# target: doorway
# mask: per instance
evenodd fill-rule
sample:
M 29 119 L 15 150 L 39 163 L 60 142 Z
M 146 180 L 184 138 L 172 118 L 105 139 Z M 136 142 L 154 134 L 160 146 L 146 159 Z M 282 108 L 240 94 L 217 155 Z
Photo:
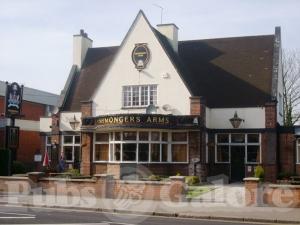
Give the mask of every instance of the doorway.
M 245 146 L 231 146 L 231 182 L 241 182 L 245 176 Z

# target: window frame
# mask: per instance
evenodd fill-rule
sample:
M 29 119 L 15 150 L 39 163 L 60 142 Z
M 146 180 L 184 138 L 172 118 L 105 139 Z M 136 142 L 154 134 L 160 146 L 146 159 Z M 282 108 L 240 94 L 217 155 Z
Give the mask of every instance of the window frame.
M 122 86 L 122 108 L 145 108 L 151 104 L 151 98 L 153 98 L 153 105 L 156 106 L 158 105 L 158 85 L 156 84 L 146 84 L 144 85 L 128 85 Z M 138 87 L 138 104 L 134 104 L 134 92 L 135 94 L 134 89 Z M 147 92 L 142 92 L 143 88 L 147 88 Z M 145 97 L 143 97 L 143 101 L 141 96 L 146 96 L 148 100 L 145 100 Z M 155 91 L 152 91 L 154 87 Z M 129 93 L 129 95 L 124 94 Z M 148 93 L 144 95 L 143 93 Z M 124 98 L 126 97 L 125 96 L 130 96 L 128 97 Z M 144 102 L 144 104 L 141 103 Z M 150 94 L 152 93 L 153 95 Z M 130 101 L 128 102 L 125 101 Z
M 93 163 L 126 163 L 149 164 L 166 164 L 170 163 L 177 164 L 185 164 L 189 162 L 189 138 L 188 131 L 177 131 L 153 130 L 133 130 L 127 129 L 129 130 L 119 131 L 97 132 L 94 133 L 93 150 Z M 101 142 L 96 142 L 95 137 L 97 133 L 109 133 L 109 141 L 102 144 L 108 144 L 109 148 L 108 157 L 108 161 L 99 160 L 95 160 L 95 148 L 96 144 L 101 144 Z M 188 160 L 181 162 L 172 162 L 172 144 L 186 144 L 187 153 L 186 159 Z M 136 160 L 134 161 L 123 160 L 123 144 L 136 144 Z M 139 161 L 139 144 L 148 144 L 148 161 Z M 186 133 L 187 137 L 187 141 L 173 142 L 171 139 L 171 135 L 176 132 L 182 132 Z M 151 161 L 151 144 L 159 144 L 159 161 Z M 135 140 L 123 140 L 123 133 L 132 131 L 137 133 Z M 114 160 L 115 146 L 116 144 L 120 144 L 120 160 L 118 161 Z M 153 141 L 151 139 L 151 132 L 159 132 L 159 140 Z M 163 157 L 163 145 L 167 145 L 167 161 L 162 161 Z M 140 132 L 148 132 L 148 140 L 140 140 Z M 163 136 L 162 138 L 163 133 L 167 133 L 167 137 L 168 137 L 167 141 L 163 141 Z M 116 140 L 116 133 L 120 133 L 120 140 Z
M 46 136 L 45 137 L 45 151 L 47 151 L 49 159 L 49 161 L 50 163 L 52 159 L 51 155 L 52 157 L 52 145 L 51 140 L 49 144 L 48 142 L 48 138 L 50 138 L 52 137 L 48 135 Z
M 66 163 L 74 163 L 75 153 L 74 154 L 75 147 L 81 147 L 81 135 L 79 134 L 75 134 L 77 135 L 71 134 L 73 135 L 65 134 L 67 135 L 62 135 L 62 142 L 61 140 L 62 145 L 62 149 Z M 64 147 L 72 147 L 72 160 L 67 160 L 65 157 L 65 151 Z M 72 136 L 72 143 L 64 143 L 64 137 L 67 136 Z M 80 137 L 80 143 L 75 143 L 75 137 L 78 136 Z
M 256 165 L 261 164 L 262 160 L 261 141 L 261 133 L 216 133 L 215 136 L 215 164 L 231 164 L 231 147 L 234 146 L 244 146 L 245 148 L 245 156 L 244 163 L 250 165 Z M 217 158 L 217 147 L 220 146 L 228 146 L 229 148 L 229 157 L 228 161 L 225 161 L 219 162 Z M 259 161 L 257 162 L 249 162 L 248 159 L 248 146 L 259 146 Z M 233 143 L 232 140 L 232 134 L 243 134 L 244 136 L 244 142 L 242 143 Z M 223 134 L 228 134 L 228 142 L 218 143 L 218 135 L 221 135 L 219 134 L 225 135 Z M 248 135 L 249 135 L 252 134 L 258 135 L 259 141 L 260 142 L 248 142 Z

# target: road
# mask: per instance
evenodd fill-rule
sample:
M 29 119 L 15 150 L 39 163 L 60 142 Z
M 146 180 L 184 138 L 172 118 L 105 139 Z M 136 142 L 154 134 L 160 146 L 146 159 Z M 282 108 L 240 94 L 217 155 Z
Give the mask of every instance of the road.
M 244 225 L 265 224 L 263 223 L 247 223 L 239 222 L 221 221 L 205 220 L 191 219 L 177 218 L 153 216 L 147 216 L 135 215 L 112 213 L 107 213 L 90 211 L 58 209 L 48 208 L 30 207 L 8 206 L 0 206 L 0 225 L 13 224 L 46 224 L 91 225 L 162 225 L 230 225 L 228 224 L 237 225 Z

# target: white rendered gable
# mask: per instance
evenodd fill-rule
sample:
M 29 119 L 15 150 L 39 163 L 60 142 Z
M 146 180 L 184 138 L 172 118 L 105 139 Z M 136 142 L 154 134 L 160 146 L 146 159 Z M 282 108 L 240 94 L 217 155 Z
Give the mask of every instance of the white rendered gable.
M 186 115 L 190 114 L 190 103 L 189 98 L 191 95 L 171 61 L 153 32 L 147 20 L 142 12 L 140 12 L 124 40 L 118 52 L 107 73 L 93 96 L 93 112 L 94 116 L 107 114 L 128 113 L 145 113 L 145 108 L 133 109 L 122 109 L 122 87 L 128 85 L 140 85 L 157 84 L 157 93 L 158 113 L 165 114 Z M 139 73 L 132 61 L 131 53 L 136 43 L 146 43 L 150 51 L 150 59 L 145 69 Z M 161 107 L 168 104 L 170 110 L 166 111 Z

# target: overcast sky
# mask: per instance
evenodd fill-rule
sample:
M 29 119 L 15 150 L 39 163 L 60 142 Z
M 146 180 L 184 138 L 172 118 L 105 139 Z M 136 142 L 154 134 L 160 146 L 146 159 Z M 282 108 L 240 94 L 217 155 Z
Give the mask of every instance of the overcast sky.
M 94 41 L 94 47 L 119 45 L 124 37 L 140 8 L 144 11 L 150 22 L 154 26 L 160 22 L 160 9 L 152 4 L 158 4 L 164 8 L 163 23 L 175 23 L 179 28 L 179 39 L 182 40 L 268 34 L 273 34 L 276 26 L 281 26 L 283 47 L 290 49 L 300 49 L 300 0 L 182 0 L 68 0 L 0 0 L 0 80 L 11 82 L 15 81 L 24 84 L 25 86 L 39 89 L 59 94 L 65 83 L 72 63 L 72 35 L 78 33 L 83 28 Z

